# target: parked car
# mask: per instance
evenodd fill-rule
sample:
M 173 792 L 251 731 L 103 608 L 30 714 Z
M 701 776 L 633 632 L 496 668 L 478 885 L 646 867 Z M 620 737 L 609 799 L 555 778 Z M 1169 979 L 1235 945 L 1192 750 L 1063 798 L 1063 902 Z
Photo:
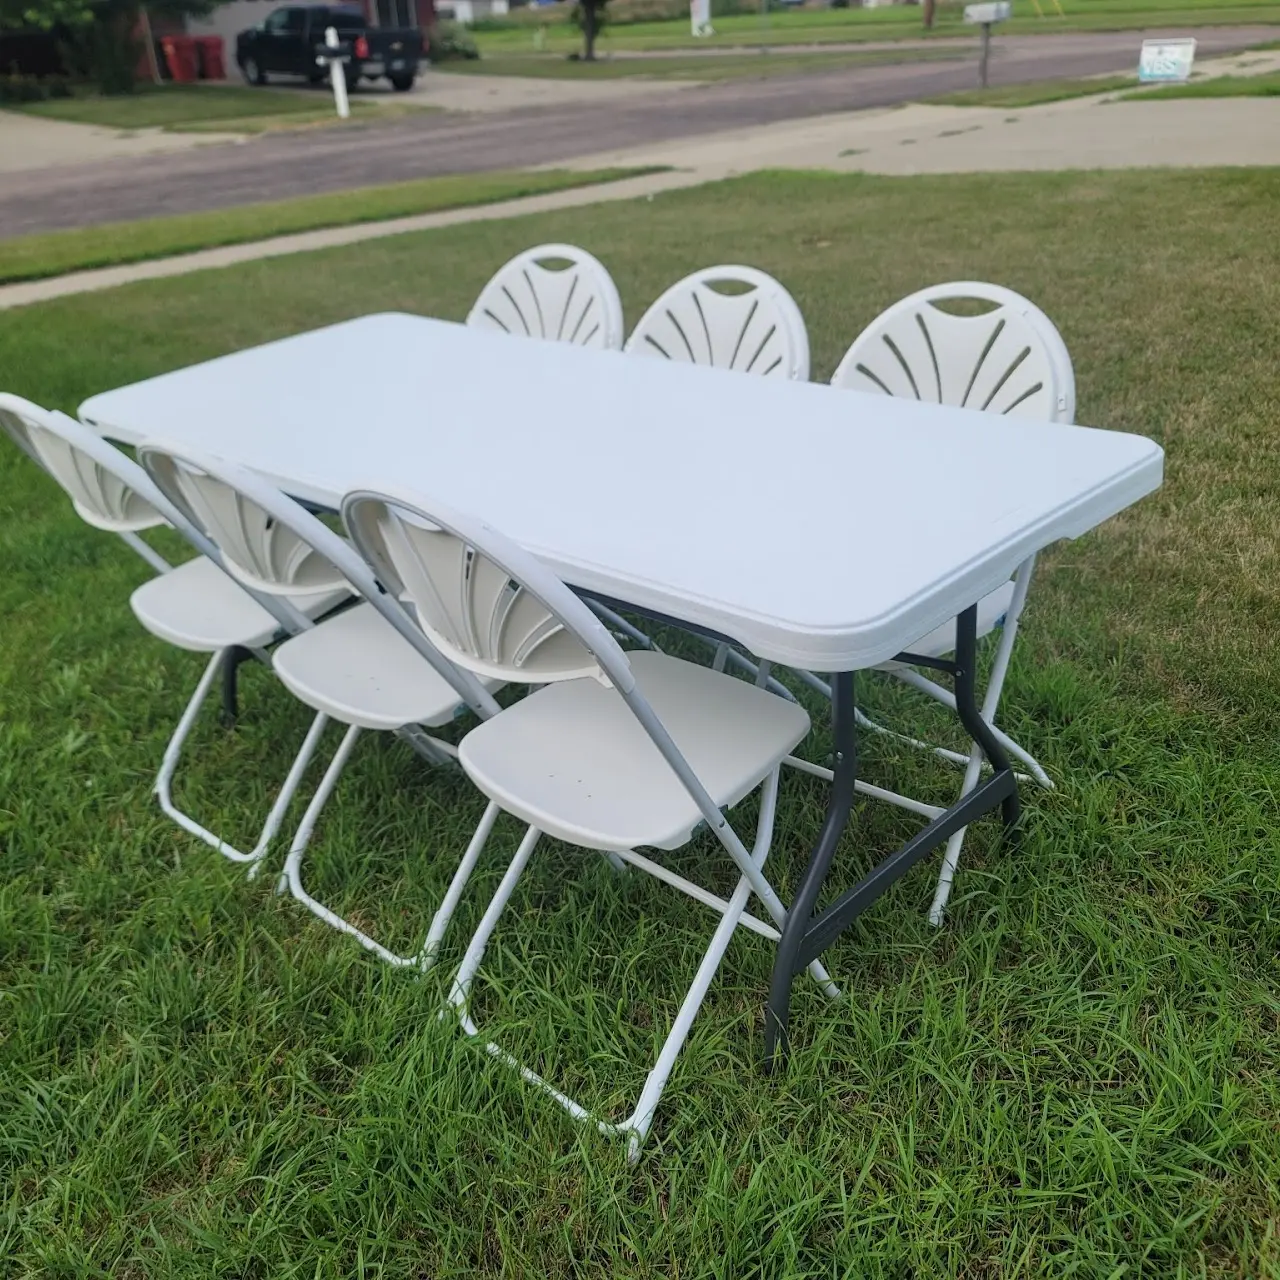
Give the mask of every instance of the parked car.
M 315 84 L 327 78 L 327 65 L 316 60 L 325 54 L 325 32 L 328 27 L 336 28 L 342 52 L 347 55 L 346 74 L 349 85 L 355 86 L 360 79 L 387 78 L 397 92 L 412 88 L 424 50 L 423 33 L 417 28 L 370 27 L 360 9 L 346 6 L 302 5 L 274 9 L 256 26 L 239 33 L 236 38 L 236 61 L 247 83 L 263 85 L 271 74 L 303 75 Z

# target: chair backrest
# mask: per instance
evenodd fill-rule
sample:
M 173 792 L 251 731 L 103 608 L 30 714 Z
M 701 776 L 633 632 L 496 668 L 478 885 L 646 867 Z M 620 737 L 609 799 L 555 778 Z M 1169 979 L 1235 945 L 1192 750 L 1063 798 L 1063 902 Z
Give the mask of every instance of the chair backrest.
M 1075 420 L 1075 385 L 1070 356 L 1058 330 L 1041 310 L 1017 293 L 996 285 L 978 282 L 954 282 L 931 287 L 908 296 L 881 314 L 853 343 L 831 379 L 834 386 L 1065 424 Z M 937 304 L 979 302 L 993 304 L 980 314 L 958 314 L 943 309 Z
M 432 643 L 457 664 L 478 674 L 514 682 L 540 684 L 588 677 L 629 682 L 630 664 L 604 625 L 552 572 L 486 525 L 457 513 L 424 509 L 412 499 L 381 491 L 359 490 L 344 498 L 343 518 L 352 539 L 383 584 L 405 604 Z
M 343 520 L 352 538 L 387 588 L 406 597 L 426 635 L 457 665 L 477 674 L 533 684 L 592 677 L 613 686 L 692 798 L 713 833 L 743 867 L 751 857 L 639 689 L 629 659 L 606 626 L 547 566 L 483 521 L 405 492 L 364 489 L 348 493 L 342 503 Z
M 80 423 L 15 396 L 0 394 L 0 424 L 11 438 L 55 479 L 69 496 L 77 513 L 91 526 L 114 533 L 130 533 L 163 525 L 168 519 L 154 504 L 155 488 L 126 456 Z
M 31 439 L 28 421 L 32 416 L 43 416 L 46 411 L 29 401 L 8 393 L 0 393 L 0 428 L 24 454 L 44 470 L 44 465 L 39 458 Z
M 526 251 L 505 264 L 485 286 L 468 316 L 467 325 L 598 349 L 617 350 L 622 346 L 624 327 L 621 301 L 615 285 L 606 268 L 595 257 L 572 245 L 545 244 Z
M 176 448 L 158 441 L 145 441 L 138 450 L 140 461 L 168 498 L 189 515 L 221 552 L 223 565 L 231 575 L 257 593 L 285 598 L 349 586 L 374 607 L 437 671 L 481 717 L 487 717 L 498 710 L 490 694 L 466 671 L 455 668 L 427 640 L 405 611 L 386 594 L 370 566 L 345 539 L 263 477 L 225 459 Z
M 664 292 L 638 322 L 626 344 L 626 352 L 766 376 L 805 380 L 809 377 L 809 344 L 803 317 L 793 298 L 779 282 L 763 272 L 745 266 L 729 265 L 709 268 L 691 274 Z
M 346 588 L 348 581 L 336 565 L 314 545 L 317 537 L 299 533 L 285 513 L 297 505 L 273 486 L 255 484 L 251 473 L 222 460 L 180 451 L 158 441 L 146 441 L 138 450 L 139 460 L 168 498 L 188 516 L 220 550 L 228 573 L 256 592 L 287 598 Z M 303 526 L 313 535 L 310 522 L 324 529 L 321 521 L 303 511 L 309 522 Z

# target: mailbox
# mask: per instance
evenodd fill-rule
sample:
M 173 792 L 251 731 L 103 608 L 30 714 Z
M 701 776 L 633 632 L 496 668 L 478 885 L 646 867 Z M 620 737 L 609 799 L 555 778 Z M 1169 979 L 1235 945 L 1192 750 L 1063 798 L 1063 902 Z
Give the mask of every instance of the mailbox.
M 993 0 L 991 2 L 966 5 L 964 11 L 964 22 L 971 24 L 989 25 L 1007 20 L 1012 16 L 1012 6 L 1009 0 Z

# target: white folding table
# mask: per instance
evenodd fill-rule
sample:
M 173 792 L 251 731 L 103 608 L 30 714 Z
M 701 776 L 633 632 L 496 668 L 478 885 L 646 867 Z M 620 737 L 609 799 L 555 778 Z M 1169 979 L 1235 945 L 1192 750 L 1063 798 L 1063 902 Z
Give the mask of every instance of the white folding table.
M 1082 534 L 1161 485 L 1163 453 L 1153 441 L 1125 433 L 1003 419 L 976 412 L 502 335 L 411 315 L 383 313 L 305 333 L 92 397 L 80 407 L 82 420 L 126 444 L 148 439 L 226 457 L 259 471 L 299 499 L 333 509 L 352 488 L 397 484 L 483 517 L 535 553 L 583 593 L 733 641 L 761 659 L 832 675 L 836 767 L 828 813 L 785 929 L 770 997 L 769 1045 L 785 1030 L 791 978 L 907 869 L 961 827 L 1000 805 L 1007 825 L 1018 817 L 1016 782 L 1007 757 L 978 714 L 974 688 L 975 602 L 1004 582 L 1027 556 L 1058 540 Z M 851 808 L 856 769 L 852 674 L 909 650 L 912 642 L 952 617 L 958 620 L 955 662 L 933 663 L 953 675 L 959 718 L 988 755 L 994 774 L 814 918 L 812 910 Z

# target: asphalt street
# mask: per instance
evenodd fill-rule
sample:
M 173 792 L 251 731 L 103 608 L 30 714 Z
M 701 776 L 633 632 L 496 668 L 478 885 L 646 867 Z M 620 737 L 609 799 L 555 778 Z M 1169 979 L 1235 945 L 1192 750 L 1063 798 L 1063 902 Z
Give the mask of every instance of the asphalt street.
M 0 191 L 0 238 L 40 231 L 219 208 L 434 175 L 502 169 L 557 162 L 597 152 L 846 110 L 888 106 L 976 86 L 976 40 L 973 55 L 955 60 L 821 70 L 795 76 L 719 82 L 610 103 L 481 114 L 426 113 L 347 129 L 270 134 L 245 143 L 211 145 L 161 156 L 136 157 L 11 173 Z M 991 84 L 1007 85 L 1133 69 L 1144 32 L 997 37 L 993 44 Z M 1276 27 L 1195 29 L 1199 57 L 1231 53 L 1276 37 Z

